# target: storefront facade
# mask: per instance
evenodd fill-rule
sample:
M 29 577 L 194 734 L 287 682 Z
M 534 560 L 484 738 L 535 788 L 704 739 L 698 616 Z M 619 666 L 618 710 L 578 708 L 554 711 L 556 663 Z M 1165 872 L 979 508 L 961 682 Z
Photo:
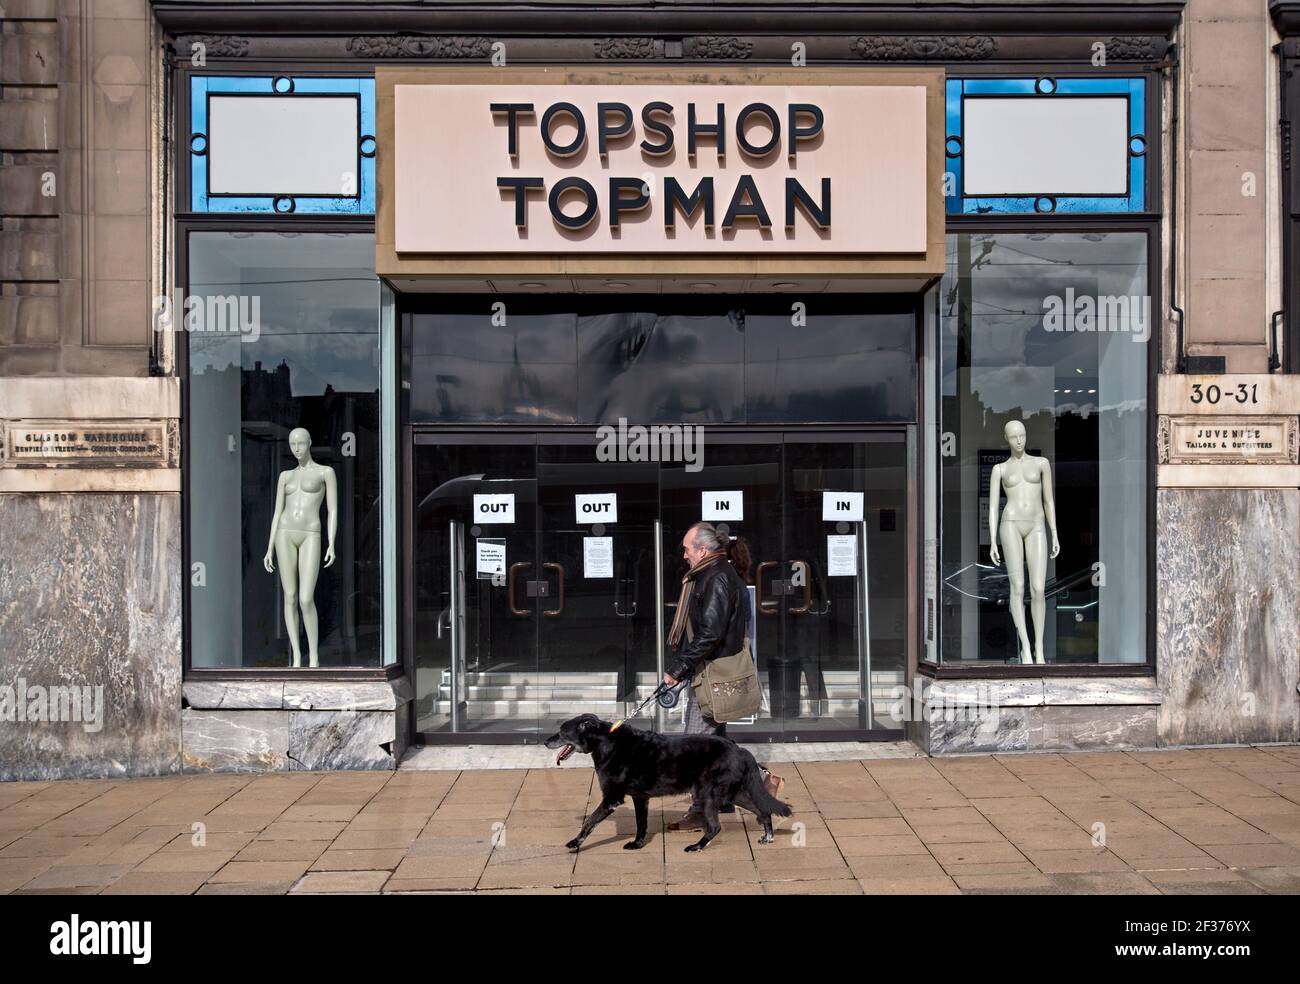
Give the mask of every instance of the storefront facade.
M 765 691 L 760 714 L 733 730 L 753 742 L 908 739 L 930 755 L 1297 740 L 1297 595 L 1285 574 L 1298 559 L 1296 392 L 1283 368 L 1292 333 L 1270 335 L 1240 311 L 1216 335 L 1213 297 L 1259 279 L 1255 307 L 1284 290 L 1277 257 L 1224 274 L 1200 251 L 1217 236 L 1246 238 L 1203 175 L 1281 188 L 1285 155 L 1213 121 L 1183 62 L 1208 66 L 1224 32 L 1196 3 L 943 8 L 829 4 L 810 35 L 797 8 L 709 9 L 322 4 L 292 8 L 156 1 L 141 21 L 165 46 L 149 100 L 155 171 L 150 357 L 159 375 L 116 420 L 174 420 L 174 459 L 162 472 L 112 473 L 116 493 L 169 516 L 171 545 L 156 558 L 168 615 L 127 613 L 166 641 L 134 656 L 161 680 L 117 705 L 155 708 L 149 754 L 117 754 L 128 771 L 393 768 L 412 744 L 535 743 L 576 712 L 624 718 L 658 681 L 681 574 L 680 536 L 695 521 L 721 523 L 751 546 L 754 649 Z M 19 468 L 11 450 L 5 500 L 10 516 L 104 491 L 81 472 Z M 57 398 L 32 385 L 6 423 L 114 419 L 67 385 Z M 95 753 L 44 770 L 20 741 L 10 774 L 96 774 Z M 1274 28 L 1243 13 L 1231 38 L 1249 48 Z M 153 534 L 133 526 L 126 537 L 147 552 Z

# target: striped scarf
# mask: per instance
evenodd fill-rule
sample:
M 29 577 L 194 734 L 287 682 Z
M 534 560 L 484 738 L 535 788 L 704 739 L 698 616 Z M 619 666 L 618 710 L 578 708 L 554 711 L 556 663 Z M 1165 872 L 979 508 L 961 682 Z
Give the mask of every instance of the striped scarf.
M 685 631 L 688 619 L 689 597 L 695 577 L 715 561 L 726 556 L 726 551 L 720 550 L 710 552 L 698 563 L 690 568 L 682 580 L 682 586 L 676 611 L 668 638 L 669 643 L 673 650 L 677 650 Z

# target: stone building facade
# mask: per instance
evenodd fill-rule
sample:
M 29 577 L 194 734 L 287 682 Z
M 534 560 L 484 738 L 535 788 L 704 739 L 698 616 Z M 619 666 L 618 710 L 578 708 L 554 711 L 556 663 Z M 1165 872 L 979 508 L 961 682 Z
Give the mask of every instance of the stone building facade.
M 656 472 L 658 512 L 645 513 L 645 577 L 614 562 L 609 599 L 554 552 L 544 478 L 565 465 L 563 436 L 609 420 L 556 411 L 556 428 L 506 412 L 453 419 L 441 403 L 462 353 L 428 346 L 438 330 L 474 332 L 468 298 L 546 296 L 525 317 L 614 317 L 611 296 L 667 297 L 660 319 L 715 315 L 757 333 L 776 295 L 835 293 L 839 316 L 875 335 L 900 311 L 917 319 L 907 410 L 830 416 L 681 416 L 750 449 L 775 446 L 777 543 L 797 543 L 805 451 L 833 430 L 867 495 L 854 576 L 866 593 L 849 598 L 821 560 L 780 547 L 754 587 L 768 702 L 754 740 L 907 737 L 930 754 L 1300 741 L 1300 465 L 1294 440 L 1300 407 L 1300 188 L 1290 125 L 1300 111 L 1300 4 L 1279 0 L 986 4 L 823 3 L 811 29 L 805 11 L 758 1 L 747 7 L 323 2 L 301 5 L 185 0 L 5 0 L 0 17 L 0 778 L 49 778 L 231 769 L 394 768 L 412 742 L 532 741 L 570 706 L 624 712 L 653 680 L 662 643 L 646 616 L 676 597 L 661 554 L 674 548 L 668 479 Z M 826 262 L 751 254 L 712 261 L 530 255 L 509 249 L 487 259 L 403 253 L 394 246 L 394 211 L 403 209 L 395 86 L 483 84 L 494 67 L 511 87 L 598 84 L 776 86 L 804 68 L 829 84 L 927 85 L 933 177 L 960 166 L 974 186 L 974 142 L 953 141 L 953 114 L 995 95 L 1127 98 L 1134 125 L 1122 195 L 1041 188 L 1020 211 L 1002 195 L 932 193 L 920 259 Z M 1030 418 L 1029 450 L 1054 460 L 1072 537 L 1048 580 L 1051 658 L 1023 665 L 980 530 L 1002 413 Z M 358 99 L 358 168 L 335 194 L 219 190 L 216 106 L 237 96 L 310 93 Z M 291 429 L 310 424 L 313 454 L 342 477 L 339 561 L 320 581 L 321 666 L 288 666 L 281 581 L 261 569 L 270 505 Z M 462 472 L 486 473 L 492 425 L 533 457 L 511 459 L 538 494 L 536 538 L 495 588 L 457 566 L 467 535 L 435 493 Z M 1054 336 L 998 318 L 1059 288 L 1104 294 L 1118 264 L 1150 305 L 1150 340 L 1108 339 L 1070 370 Z M 258 299 L 270 343 L 220 345 L 183 328 L 184 299 L 225 276 Z M 1251 429 L 1269 435 L 1270 448 L 1195 450 L 1197 434 Z M 492 377 L 491 384 L 546 408 L 557 387 Z M 564 663 L 566 646 L 586 632 L 612 663 Z M 480 647 L 489 626 L 517 649 L 506 658 Z M 1065 399 L 1065 371 L 1080 373 L 1092 399 Z M 576 623 L 561 634 L 566 570 Z M 1017 339 L 1005 366 L 989 354 L 1003 336 Z M 747 449 L 726 467 L 767 467 Z M 1022 393 L 1047 394 L 1036 418 Z M 860 600 L 861 621 L 833 621 Z M 617 492 L 630 512 L 637 479 Z M 988 395 L 1014 379 L 1015 400 Z M 1079 281 L 1038 268 L 1087 270 Z M 323 332 L 296 349 L 290 335 Z M 966 709 L 996 707 L 993 723 Z

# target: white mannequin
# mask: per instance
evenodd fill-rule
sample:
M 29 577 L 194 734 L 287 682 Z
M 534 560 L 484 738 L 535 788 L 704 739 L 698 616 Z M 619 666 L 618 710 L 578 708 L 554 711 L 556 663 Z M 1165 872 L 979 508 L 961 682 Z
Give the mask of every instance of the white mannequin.
M 321 565 L 321 525 L 319 511 L 323 498 L 327 508 L 329 541 L 324 560 L 325 568 L 335 561 L 334 543 L 337 526 L 337 487 L 335 474 L 331 467 L 317 463 L 311 458 L 311 436 L 304 428 L 297 428 L 289 433 L 289 446 L 298 464 L 296 468 L 284 471 L 279 476 L 268 547 L 264 560 L 265 571 L 274 572 L 273 552 L 279 563 L 284 599 L 284 616 L 291 643 L 293 666 L 300 668 L 299 607 L 308 641 L 310 667 L 318 667 L 318 618 L 314 600 L 314 593 Z
M 989 528 L 991 541 L 991 559 L 996 566 L 1002 564 L 999 543 L 1007 558 L 1011 615 L 1018 634 L 1021 662 L 1044 664 L 1043 639 L 1045 612 L 1045 588 L 1048 553 L 1046 533 L 1051 535 L 1050 558 L 1058 557 L 1059 549 L 1050 465 L 1047 458 L 1025 455 L 1026 429 L 1021 421 L 1009 421 L 1003 431 L 1012 455 L 1006 461 L 994 466 L 990 482 Z M 1026 562 L 1029 570 L 1032 618 L 1036 644 L 1032 655 L 1024 618 L 1024 573 Z M 1000 498 L 1005 491 L 1008 504 L 999 517 Z

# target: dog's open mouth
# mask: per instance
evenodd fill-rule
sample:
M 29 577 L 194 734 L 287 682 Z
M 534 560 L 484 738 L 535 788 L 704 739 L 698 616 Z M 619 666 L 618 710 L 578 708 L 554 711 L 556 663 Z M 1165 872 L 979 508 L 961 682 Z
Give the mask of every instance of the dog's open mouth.
M 556 757 L 556 764 L 559 765 L 568 757 L 573 753 L 575 747 L 571 744 L 565 744 Z

